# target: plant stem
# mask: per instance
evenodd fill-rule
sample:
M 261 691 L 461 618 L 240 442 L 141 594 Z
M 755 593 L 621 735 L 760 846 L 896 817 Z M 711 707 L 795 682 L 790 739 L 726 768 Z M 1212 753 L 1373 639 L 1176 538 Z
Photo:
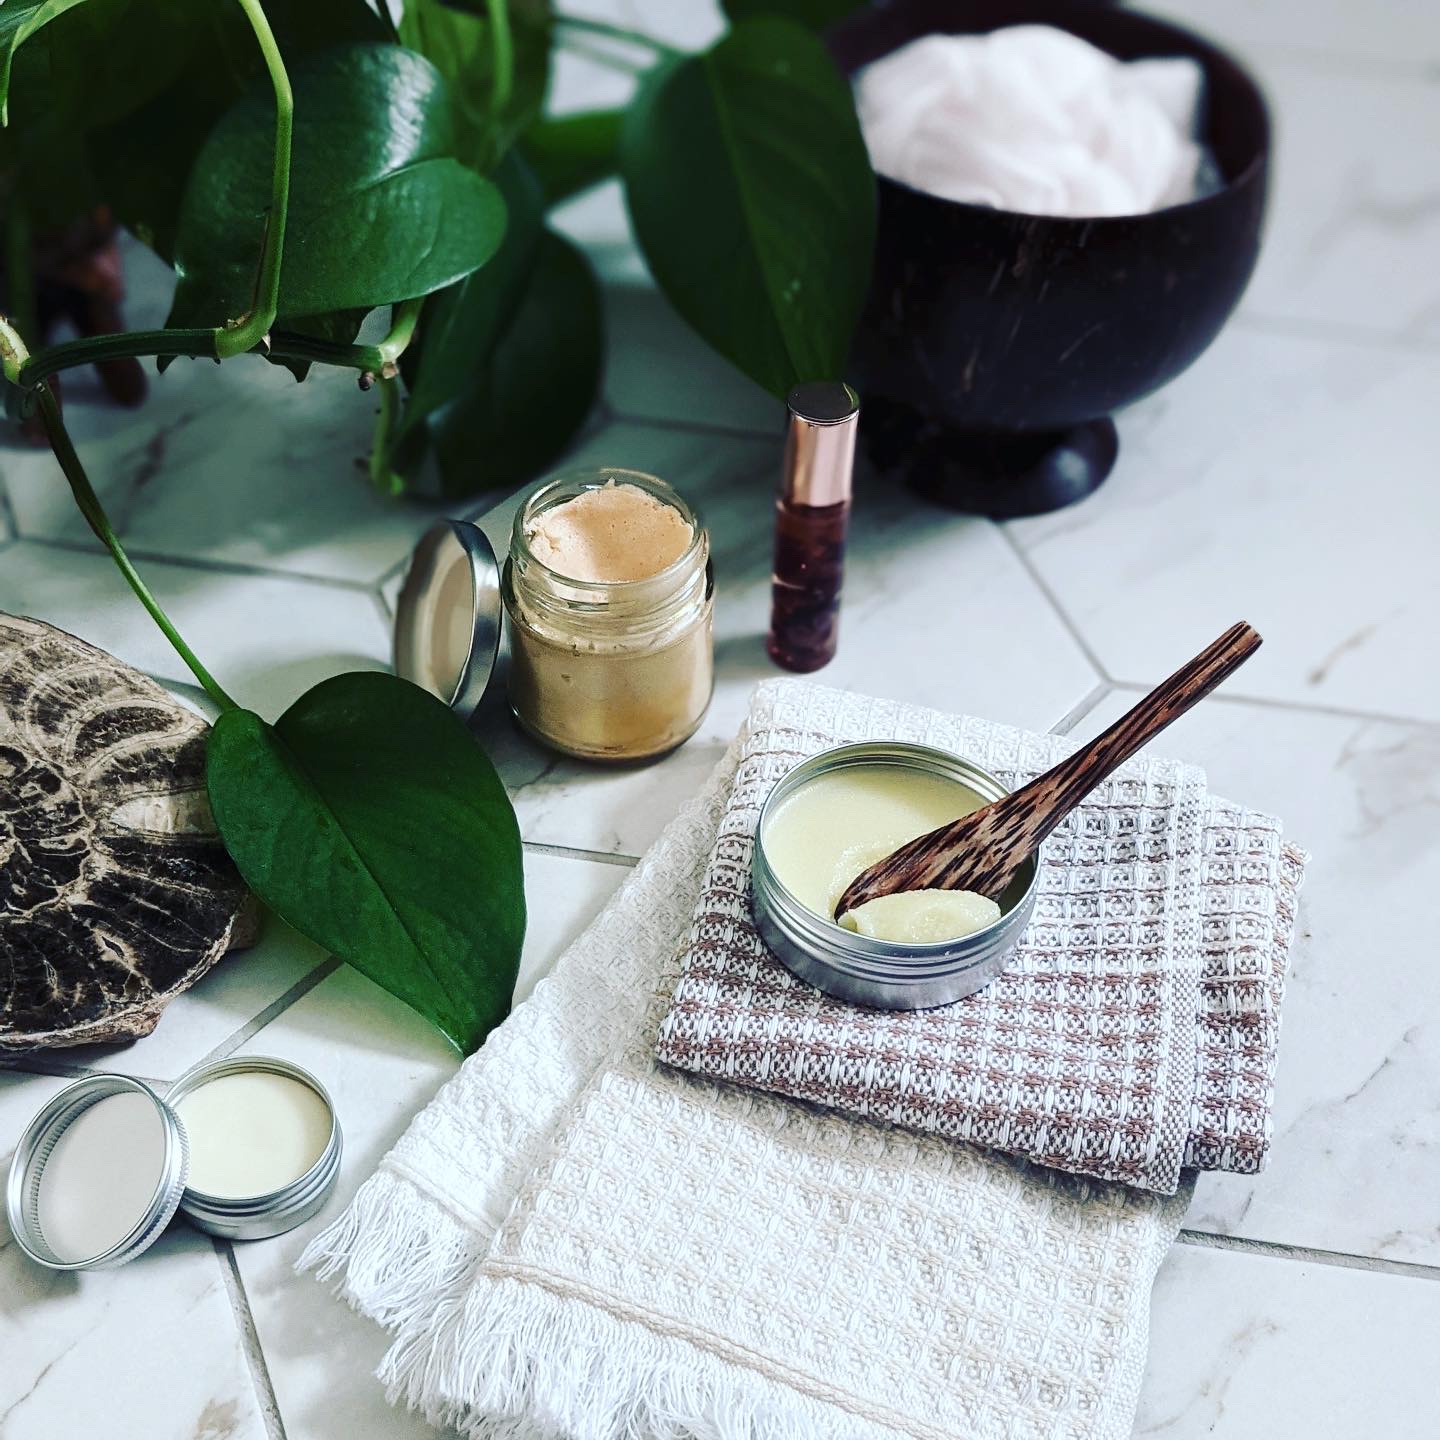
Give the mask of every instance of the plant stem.
M 271 199 L 257 276 L 255 295 L 249 314 L 216 337 L 216 355 L 222 359 L 248 351 L 263 342 L 277 315 L 281 265 L 287 218 L 293 120 L 293 94 L 281 54 L 259 0 L 238 0 L 255 34 L 271 80 L 276 102 L 275 137 Z
M 385 366 L 385 358 L 377 346 L 348 345 L 284 331 L 276 331 L 271 333 L 269 346 L 262 352 L 270 359 L 299 359 L 366 372 L 378 372 Z
M 65 427 L 53 392 L 48 384 L 41 382 L 33 391 L 53 450 L 69 484 L 78 506 L 92 530 L 110 552 L 126 581 L 205 691 L 223 711 L 238 708 L 189 648 L 134 568 L 114 532 L 108 517 L 91 484 Z
M 390 439 L 399 411 L 399 384 L 394 378 L 381 378 L 379 382 L 379 405 L 369 465 L 369 476 L 376 490 L 388 495 L 398 494 L 400 489 L 397 479 L 390 467 L 389 460 Z
M 580 43 L 574 40 L 562 42 L 569 53 L 614 71 L 633 77 L 643 75 L 649 67 L 635 59 L 629 59 L 601 48 Z
M 647 34 L 599 20 L 569 15 L 555 15 L 554 20 L 557 25 L 565 29 L 586 32 L 620 42 L 646 48 L 661 56 L 669 58 L 681 55 L 686 52 Z
M 490 23 L 493 81 L 490 98 L 490 111 L 493 119 L 498 119 L 503 113 L 510 100 L 513 88 L 513 41 L 507 0 L 486 0 Z
M 217 359 L 217 339 L 224 332 L 214 329 L 168 329 L 148 332 L 125 332 L 82 338 L 36 351 L 23 363 L 20 378 L 22 384 L 33 386 L 62 371 L 90 363 L 97 363 L 112 359 L 151 356 L 186 356 Z
M 212 329 L 173 329 L 145 332 L 128 332 L 78 339 L 36 351 L 23 361 L 15 380 L 25 386 L 33 386 L 62 371 L 105 360 L 126 357 L 165 356 L 217 359 L 217 339 L 226 332 Z M 268 346 L 255 348 L 272 359 L 300 359 L 377 373 L 396 361 L 410 342 L 422 302 L 418 299 L 397 304 L 392 329 L 382 342 L 374 346 L 346 345 L 283 331 L 271 332 Z
M 23 339 L 13 324 L 0 315 L 0 362 L 3 362 L 3 373 L 6 380 L 17 386 L 21 384 L 21 372 L 29 355 Z
M 374 347 L 381 360 L 381 366 L 375 367 L 379 372 L 393 367 L 411 343 L 424 302 L 424 296 L 400 302 L 392 308 L 391 325 L 387 335 Z

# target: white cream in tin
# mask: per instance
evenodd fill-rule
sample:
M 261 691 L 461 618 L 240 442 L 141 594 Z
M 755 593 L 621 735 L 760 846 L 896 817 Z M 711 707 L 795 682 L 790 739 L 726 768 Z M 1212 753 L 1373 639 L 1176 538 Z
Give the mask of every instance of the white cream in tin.
M 787 796 L 767 819 L 763 840 L 766 857 L 777 880 L 804 908 L 828 918 L 850 882 L 869 866 L 912 839 L 979 809 L 986 802 L 973 790 L 955 780 L 917 768 L 878 764 L 849 766 L 817 774 Z M 938 943 L 972 934 L 997 920 L 1001 912 L 995 901 L 968 891 L 919 890 L 886 897 L 865 904 L 841 919 L 846 928 L 872 938 L 908 944 Z
M 294 1183 L 310 1170 L 325 1151 L 331 1135 L 332 1115 L 324 1099 L 312 1087 L 286 1074 L 257 1069 L 222 1074 L 185 1093 L 175 1105 L 190 1144 L 190 1162 L 186 1189 L 227 1200 L 270 1194 Z

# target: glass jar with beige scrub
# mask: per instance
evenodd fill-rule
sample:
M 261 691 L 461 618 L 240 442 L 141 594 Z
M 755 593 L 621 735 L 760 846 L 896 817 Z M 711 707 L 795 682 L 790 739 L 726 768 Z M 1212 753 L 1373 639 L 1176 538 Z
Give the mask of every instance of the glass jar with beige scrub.
M 549 746 L 582 758 L 628 760 L 656 757 L 678 746 L 697 729 L 713 692 L 713 581 L 707 533 L 685 501 L 664 481 L 641 472 L 607 468 L 561 476 L 533 492 L 517 515 L 502 585 L 511 638 L 509 704 L 522 725 Z

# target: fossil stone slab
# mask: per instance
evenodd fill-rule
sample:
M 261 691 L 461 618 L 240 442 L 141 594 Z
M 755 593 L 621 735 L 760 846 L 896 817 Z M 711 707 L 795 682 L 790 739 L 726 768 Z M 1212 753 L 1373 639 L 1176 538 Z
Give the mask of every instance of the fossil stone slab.
M 153 1030 L 165 1005 L 207 971 L 226 950 L 247 893 L 215 830 L 204 786 L 205 722 L 136 670 L 64 631 L 29 618 L 0 614 L 0 1053 L 139 1037 Z

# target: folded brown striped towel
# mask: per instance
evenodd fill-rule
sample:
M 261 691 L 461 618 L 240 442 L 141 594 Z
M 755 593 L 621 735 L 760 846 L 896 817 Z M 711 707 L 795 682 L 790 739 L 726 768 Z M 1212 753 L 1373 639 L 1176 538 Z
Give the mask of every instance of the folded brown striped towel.
M 1264 1167 L 1269 1147 L 1281 1001 L 1306 853 L 1283 841 L 1280 820 L 1211 795 L 1199 768 L 1147 755 L 1128 763 L 1066 819 L 1042 850 L 1037 902 L 1030 925 L 1002 975 L 976 995 L 934 1011 L 869 1010 L 826 996 L 795 977 L 767 951 L 751 920 L 749 865 L 760 808 L 778 779 L 803 758 L 834 745 L 874 739 L 909 740 L 964 754 L 1014 788 L 1076 748 L 1069 740 L 792 681 L 762 685 L 754 697 L 737 768 L 656 1048 L 661 1061 L 685 1070 L 1023 1157 L 1047 1166 L 1171 1195 L 1185 1167 L 1253 1173 Z

